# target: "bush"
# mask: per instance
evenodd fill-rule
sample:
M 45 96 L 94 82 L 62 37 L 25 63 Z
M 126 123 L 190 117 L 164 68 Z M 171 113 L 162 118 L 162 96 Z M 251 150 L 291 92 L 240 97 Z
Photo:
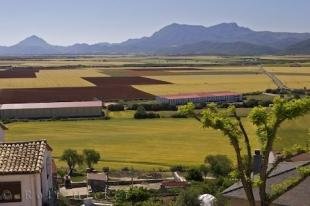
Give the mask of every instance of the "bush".
M 134 118 L 137 119 L 145 119 L 160 118 L 160 115 L 156 113 L 150 112 L 146 112 L 145 108 L 143 106 L 139 106 L 137 109 L 137 110 L 134 115 Z
M 125 109 L 123 104 L 111 104 L 107 106 L 107 109 L 110 111 L 124 111 L 124 109 Z
M 187 172 L 186 179 L 189 180 L 196 181 L 200 182 L 203 181 L 203 178 L 201 170 L 198 168 L 192 168 Z
M 171 166 L 170 169 L 171 172 L 185 172 L 186 171 L 186 167 L 182 165 L 173 165 L 175 166 Z
M 129 106 L 128 109 L 129 110 L 137 110 L 139 106 L 142 106 L 147 111 L 177 111 L 177 107 L 176 105 L 172 105 L 164 103 L 157 103 L 149 104 L 143 103 L 145 104 L 134 104 Z
M 271 103 L 272 105 L 272 100 L 262 100 L 252 99 L 248 99 L 250 100 L 246 100 L 243 102 L 243 106 L 247 108 L 252 108 L 258 106 L 268 107 Z
M 190 189 L 187 189 L 179 194 L 179 195 L 176 202 L 176 206 L 200 206 L 200 201 L 198 199 L 199 195 L 203 194 L 202 193 L 201 189 L 192 187 L 188 188 Z
M 218 177 L 221 176 L 227 176 L 232 170 L 233 169 L 231 160 L 226 157 L 228 156 L 222 155 L 210 155 L 205 158 L 205 162 L 209 164 L 210 166 L 210 170 L 213 174 L 213 175 Z
M 115 195 L 116 205 L 129 205 L 125 203 L 131 203 L 130 205 L 136 205 L 136 203 L 147 201 L 151 196 L 150 192 L 142 187 L 132 187 L 134 188 L 130 188 L 130 190 L 126 191 L 120 190 L 116 191 Z
M 188 118 L 186 114 L 183 114 L 178 112 L 176 113 L 171 115 L 172 118 Z

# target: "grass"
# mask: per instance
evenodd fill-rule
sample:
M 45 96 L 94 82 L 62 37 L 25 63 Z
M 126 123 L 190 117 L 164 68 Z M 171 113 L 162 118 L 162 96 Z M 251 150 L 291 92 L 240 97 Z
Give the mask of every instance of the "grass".
M 64 69 L 62 70 L 42 70 L 36 74 L 37 78 L 12 78 L 0 79 L 0 89 L 7 88 L 35 88 L 58 87 L 79 87 L 86 86 L 84 87 L 95 86 L 93 84 L 81 78 L 84 77 L 102 77 L 108 75 L 101 73 L 94 69 Z
M 153 76 L 149 78 L 151 78 L 170 82 L 175 84 L 165 85 L 135 85 L 134 87 L 143 91 L 156 95 L 163 95 L 181 93 L 221 91 L 247 92 L 259 91 L 263 91 L 268 88 L 275 88 L 274 83 L 267 76 L 260 74 L 255 75 L 191 75 L 169 76 Z
M 167 118 L 148 120 L 135 120 L 130 118 L 132 112 L 119 113 L 115 112 L 111 112 L 112 120 L 106 120 L 63 121 L 39 122 L 22 122 L 12 123 L 8 125 L 7 140 L 11 141 L 39 139 L 46 138 L 54 150 L 53 154 L 56 158 L 60 156 L 65 149 L 70 148 L 76 149 L 80 151 L 86 148 L 92 148 L 99 151 L 104 159 L 96 167 L 108 166 L 114 168 L 133 167 L 139 169 L 150 170 L 160 168 L 167 168 L 174 164 L 191 165 L 201 164 L 205 156 L 209 154 L 223 154 L 227 155 L 234 160 L 234 154 L 231 146 L 227 138 L 223 136 L 220 132 L 212 129 L 203 129 L 199 123 L 192 119 L 177 119 Z M 298 119 L 290 122 L 286 122 L 279 131 L 279 138 L 276 144 L 276 149 L 284 148 L 292 145 L 298 143 L 305 145 L 309 139 L 309 127 L 310 115 Z M 249 133 L 253 144 L 253 149 L 259 148 L 258 140 L 255 137 L 255 129 L 251 123 L 244 119 L 244 122 Z M 58 166 L 65 163 L 57 161 Z
M 208 154 L 225 154 L 234 159 L 233 151 L 227 139 L 222 136 L 220 132 L 210 129 L 203 129 L 199 123 L 192 119 L 174 119 L 168 118 L 149 120 L 117 119 L 106 120 L 73 121 L 33 122 L 13 123 L 9 125 L 9 130 L 7 134 L 7 140 L 11 141 L 39 139 L 46 138 L 54 150 L 53 155 L 58 158 L 66 148 L 72 148 L 80 151 L 86 148 L 92 148 L 99 151 L 103 157 L 103 161 L 98 166 L 108 165 L 115 168 L 130 166 L 141 169 L 162 168 L 166 168 L 175 164 L 193 165 L 202 163 L 204 158 Z M 253 135 L 253 127 L 249 127 Z
M 298 144 L 305 146 L 310 146 L 310 129 L 309 124 L 310 118 L 310 114 L 305 116 L 292 120 L 284 122 L 278 133 L 278 138 L 276 141 L 275 147 L 278 151 L 279 150 L 283 148 L 289 148 L 293 146 L 291 145 Z
M 282 73 L 309 73 L 310 75 L 310 67 L 288 67 L 280 66 L 278 67 L 264 67 L 267 71 L 271 72 Z
M 301 89 L 305 88 L 303 87 L 310 88 L 310 76 L 296 75 L 277 75 L 277 76 L 284 84 L 290 88 Z

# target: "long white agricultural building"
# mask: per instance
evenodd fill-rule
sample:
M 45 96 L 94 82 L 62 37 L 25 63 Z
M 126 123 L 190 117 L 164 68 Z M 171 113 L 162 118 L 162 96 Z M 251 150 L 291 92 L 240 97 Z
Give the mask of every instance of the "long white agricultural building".
M 156 100 L 162 103 L 166 103 L 174 105 L 178 105 L 185 104 L 189 102 L 197 103 L 214 102 L 229 103 L 242 101 L 242 94 L 232 92 L 228 92 L 224 91 L 226 92 L 212 92 L 192 93 L 188 93 L 172 95 L 160 96 L 156 96 Z
M 85 101 L 83 102 L 62 102 L 40 103 L 33 103 L 11 104 L 4 104 L 0 105 L 0 119 L 31 119 L 54 118 L 58 118 L 81 117 L 89 117 L 102 116 L 102 101 Z

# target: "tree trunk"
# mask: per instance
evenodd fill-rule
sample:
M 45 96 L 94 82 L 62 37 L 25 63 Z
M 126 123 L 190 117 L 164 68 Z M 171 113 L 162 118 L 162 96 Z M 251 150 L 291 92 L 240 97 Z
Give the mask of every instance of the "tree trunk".
M 255 206 L 255 199 L 253 194 L 253 190 L 252 186 L 251 179 L 247 178 L 246 173 L 245 175 L 245 170 L 244 165 L 243 165 L 239 147 L 238 142 L 232 142 L 233 145 L 236 153 L 238 169 L 240 173 L 240 178 L 245 192 L 250 206 Z

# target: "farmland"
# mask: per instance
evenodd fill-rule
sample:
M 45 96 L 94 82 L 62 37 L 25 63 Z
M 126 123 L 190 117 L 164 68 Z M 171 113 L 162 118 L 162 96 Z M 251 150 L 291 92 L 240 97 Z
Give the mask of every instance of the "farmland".
M 169 81 L 175 84 L 163 85 L 144 85 L 134 86 L 136 88 L 155 95 L 161 95 L 178 93 L 185 92 L 189 93 L 192 92 L 198 92 L 211 91 L 209 92 L 218 91 L 231 91 L 244 93 L 245 92 L 262 91 L 268 88 L 275 88 L 275 86 L 269 78 L 262 74 L 255 74 L 251 75 L 245 74 L 247 75 L 189 75 L 167 76 L 152 76 L 152 78 L 164 81 Z
M 150 57 L 128 56 L 82 56 L 78 57 L 54 57 L 13 59 L 15 58 L 0 59 L 0 104 L 7 103 L 70 101 L 85 101 L 99 99 L 105 102 L 115 101 L 124 102 L 140 102 L 141 100 L 154 101 L 156 95 L 196 92 L 221 91 L 231 91 L 245 93 L 258 91 L 263 92 L 267 89 L 273 89 L 277 87 L 270 78 L 262 72 L 261 65 L 268 71 L 275 74 L 287 87 L 301 89 L 310 86 L 310 57 L 285 56 L 281 57 L 225 57 L 207 56 L 185 57 Z M 201 164 L 206 154 L 225 154 L 234 160 L 233 151 L 228 141 L 220 132 L 209 129 L 203 129 L 199 123 L 191 119 L 172 119 L 170 110 L 160 112 L 162 118 L 150 120 L 134 120 L 132 111 L 110 112 L 111 120 L 43 121 L 8 123 L 9 130 L 6 137 L 9 141 L 45 138 L 54 149 L 53 154 L 57 159 L 65 149 L 72 148 L 80 151 L 85 148 L 93 148 L 99 151 L 103 157 L 98 169 L 105 165 L 115 168 L 119 168 L 131 166 L 141 169 L 166 168 L 174 164 L 194 165 Z M 285 123 L 279 131 L 279 137 L 275 146 L 279 151 L 296 143 L 306 145 L 309 140 L 309 127 L 310 115 Z M 255 128 L 247 120 L 243 119 L 255 148 L 260 146 L 255 136 Z M 262 94 L 261 96 L 253 94 L 251 98 L 256 98 L 268 97 L 270 101 L 275 96 Z M 291 67 L 290 64 L 301 61 L 298 67 Z M 64 163 L 57 161 L 60 166 Z
M 165 118 L 154 120 L 133 120 L 131 114 L 126 112 L 114 112 L 111 120 L 60 121 L 42 122 L 21 122 L 8 124 L 9 128 L 7 139 L 10 141 L 27 140 L 41 138 L 45 138 L 54 149 L 53 155 L 58 158 L 65 148 L 72 148 L 80 151 L 85 148 L 92 148 L 100 151 L 103 158 L 98 167 L 105 165 L 115 168 L 127 167 L 132 166 L 139 169 L 167 168 L 172 165 L 178 164 L 189 165 L 196 165 L 202 163 L 205 156 L 209 154 L 225 154 L 234 160 L 233 151 L 228 140 L 218 131 L 210 129 L 203 129 L 199 123 L 192 119 L 177 119 Z M 290 122 L 286 122 L 279 132 L 279 138 L 276 145 L 277 150 L 297 143 L 305 145 L 310 141 L 309 130 L 307 122 L 310 121 L 309 115 Z M 252 143 L 254 144 L 253 149 L 259 148 L 259 144 L 255 136 L 255 127 L 245 119 L 243 120 L 250 135 Z
M 9 59 L 0 59 L 0 103 L 38 102 L 61 101 L 75 101 L 99 99 L 104 101 L 133 100 L 143 99 L 147 100 L 154 99 L 156 95 L 161 95 L 181 93 L 225 91 L 244 93 L 260 91 L 277 88 L 270 78 L 263 73 L 260 67 L 256 62 L 266 62 L 266 66 L 263 65 L 266 70 L 273 73 L 289 87 L 299 89 L 310 86 L 310 67 L 290 67 L 287 62 L 302 61 L 301 66 L 306 62 L 306 57 L 265 57 L 260 59 L 247 57 L 222 57 L 208 56 L 186 57 L 150 57 L 128 56 L 83 56 L 79 57 L 64 57 Z M 280 62 L 278 66 L 274 64 Z M 270 64 L 270 60 L 274 65 Z

